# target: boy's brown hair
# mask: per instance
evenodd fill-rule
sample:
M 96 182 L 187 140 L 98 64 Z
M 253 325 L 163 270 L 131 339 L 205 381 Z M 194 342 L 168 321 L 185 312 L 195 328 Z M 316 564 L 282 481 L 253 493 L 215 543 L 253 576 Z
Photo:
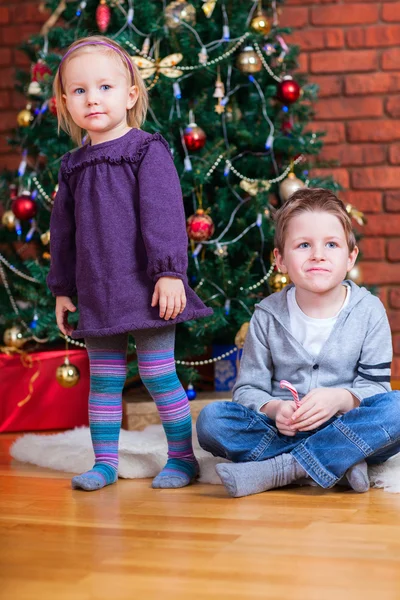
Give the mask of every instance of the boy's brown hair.
M 351 218 L 347 211 L 343 202 L 332 192 L 326 189 L 320 188 L 308 189 L 310 188 L 303 188 L 293 193 L 281 208 L 275 213 L 275 232 L 274 245 L 278 249 L 280 254 L 283 255 L 285 241 L 288 224 L 291 218 L 304 212 L 327 212 L 337 217 L 340 221 L 344 230 L 350 254 L 356 246 L 356 239 L 352 227 Z

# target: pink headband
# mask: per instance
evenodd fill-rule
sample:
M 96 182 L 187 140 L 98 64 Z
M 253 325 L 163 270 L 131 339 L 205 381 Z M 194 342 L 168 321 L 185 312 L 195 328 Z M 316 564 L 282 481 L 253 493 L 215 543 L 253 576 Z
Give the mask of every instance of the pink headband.
M 129 68 L 133 80 L 134 82 L 134 73 L 132 63 L 120 49 L 113 45 L 103 41 L 85 41 L 75 46 L 66 52 L 61 61 L 59 67 L 59 78 L 62 91 L 63 87 L 61 76 L 61 69 L 62 65 L 65 60 L 71 53 L 80 48 L 85 46 L 92 45 L 100 45 L 108 47 L 112 49 L 120 55 L 126 62 Z

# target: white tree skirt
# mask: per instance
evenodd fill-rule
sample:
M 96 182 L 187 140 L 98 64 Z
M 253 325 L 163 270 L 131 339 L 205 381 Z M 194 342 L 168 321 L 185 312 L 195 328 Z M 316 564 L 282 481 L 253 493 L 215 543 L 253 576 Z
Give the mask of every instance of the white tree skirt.
M 56 470 L 74 473 L 82 473 L 92 468 L 94 461 L 94 456 L 91 441 L 89 428 L 77 428 L 65 432 L 51 435 L 29 434 L 23 435 L 15 441 L 10 451 L 12 457 L 17 460 Z M 145 478 L 154 477 L 163 467 L 166 461 L 167 453 L 167 445 L 165 435 L 161 425 L 151 425 L 143 431 L 121 431 L 119 447 L 119 476 L 123 478 Z M 371 484 L 392 493 L 400 493 L 400 453 L 383 464 L 369 469 Z M 226 460 L 214 457 L 209 453 L 200 448 L 195 434 L 193 440 L 195 453 L 200 465 L 200 483 L 221 484 L 220 480 L 215 470 L 215 465 Z

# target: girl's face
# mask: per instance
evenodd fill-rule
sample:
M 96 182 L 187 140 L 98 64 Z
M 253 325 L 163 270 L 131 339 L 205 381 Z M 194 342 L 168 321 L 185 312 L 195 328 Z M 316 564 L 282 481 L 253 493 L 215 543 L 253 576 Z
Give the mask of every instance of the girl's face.
M 114 130 L 119 131 L 127 128 L 127 110 L 133 107 L 137 99 L 138 91 L 136 86 L 130 86 L 128 75 L 118 55 L 95 50 L 73 55 L 63 69 L 63 81 L 65 92 L 63 96 L 67 108 L 75 124 L 88 132 L 92 142 L 97 143 L 102 140 L 102 136 Z

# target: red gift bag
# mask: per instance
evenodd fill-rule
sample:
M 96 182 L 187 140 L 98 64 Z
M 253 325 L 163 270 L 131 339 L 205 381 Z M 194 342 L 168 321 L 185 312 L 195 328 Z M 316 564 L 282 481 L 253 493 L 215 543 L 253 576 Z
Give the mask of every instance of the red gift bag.
M 65 351 L 53 351 L 32 353 L 28 354 L 26 359 L 20 354 L 0 354 L 0 432 L 32 431 L 54 429 L 64 429 L 88 425 L 88 397 L 90 384 L 88 356 L 86 350 L 68 350 L 69 362 L 78 368 L 80 373 L 80 379 L 74 387 L 64 388 L 56 381 L 56 369 L 64 362 Z

